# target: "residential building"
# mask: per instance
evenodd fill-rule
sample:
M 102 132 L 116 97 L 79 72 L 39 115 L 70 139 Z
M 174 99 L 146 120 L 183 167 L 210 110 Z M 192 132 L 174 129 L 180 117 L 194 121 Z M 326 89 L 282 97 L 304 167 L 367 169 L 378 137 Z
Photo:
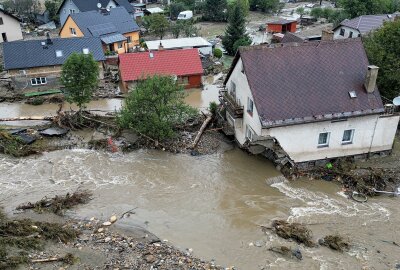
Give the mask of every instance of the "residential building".
M 267 26 L 266 31 L 272 33 L 277 33 L 296 32 L 297 22 L 296 20 L 290 20 L 282 19 L 280 20 L 267 23 Z
M 57 12 L 60 18 L 60 25 L 64 25 L 65 21 L 67 20 L 68 16 L 77 13 L 91 11 L 97 11 L 101 8 L 108 9 L 116 8 L 117 7 L 121 7 L 125 8 L 128 13 L 129 13 L 133 19 L 135 10 L 128 0 L 63 0 L 62 4 Z
M 92 54 L 95 60 L 99 63 L 100 71 L 100 79 L 103 75 L 103 62 L 105 58 L 100 39 L 92 37 L 86 38 L 80 38 L 62 39 L 60 38 L 52 39 L 48 36 L 46 40 L 32 40 L 8 42 L 3 44 L 4 68 L 8 73 L 18 89 L 34 88 L 38 91 L 53 88 L 59 85 L 59 78 L 61 74 L 62 66 L 68 57 L 74 52 L 88 54 Z
M 146 15 L 159 14 L 163 14 L 164 12 L 164 10 L 159 7 L 154 7 L 150 8 L 146 8 L 144 11 L 145 16 Z
M 232 66 L 224 82 L 225 88 L 221 93 L 220 100 L 226 110 L 226 119 L 231 131 L 240 145 L 255 153 L 263 154 L 281 166 L 287 163 L 302 165 L 312 161 L 321 161 L 347 156 L 366 155 L 372 153 L 389 152 L 392 147 L 399 119 L 398 114 L 387 113 L 376 85 L 378 67 L 369 65 L 365 50 L 360 39 L 333 40 L 298 43 L 289 43 L 267 46 L 257 46 L 240 48 L 234 59 Z
M 70 15 L 60 30 L 60 37 L 64 38 L 79 37 L 99 37 L 103 44 L 104 52 L 118 53 L 118 54 L 127 52 L 139 44 L 139 34 L 140 28 L 123 7 L 118 7 L 108 10 L 102 10 L 102 12 L 94 11 L 81 12 Z
M 134 88 L 137 81 L 149 76 L 158 75 L 165 75 L 176 76 L 177 81 L 186 88 L 197 88 L 201 86 L 201 80 L 203 73 L 202 63 L 197 49 L 182 49 L 180 50 L 167 50 L 133 53 L 119 55 L 119 59 L 120 77 L 124 87 L 124 90 L 129 90 Z
M 0 35 L 1 33 L 0 43 L 18 40 L 24 39 L 23 38 L 19 19 L 13 15 L 2 9 L 0 9 Z
M 400 15 L 400 14 L 394 14 L 372 15 L 364 15 L 351 19 L 347 19 L 341 22 L 337 27 L 333 29 L 334 33 L 334 39 L 354 38 L 362 36 L 368 34 L 368 33 L 381 27 L 385 21 L 389 21 L 394 20 L 395 17 Z
M 204 55 L 211 55 L 212 53 L 212 44 L 203 38 L 201 37 L 191 37 L 189 38 L 166 39 L 160 40 L 146 41 L 147 48 L 152 51 L 154 50 L 158 50 L 160 46 L 160 44 L 162 45 L 162 49 L 171 50 L 180 49 L 197 48 L 199 52 L 200 53 Z

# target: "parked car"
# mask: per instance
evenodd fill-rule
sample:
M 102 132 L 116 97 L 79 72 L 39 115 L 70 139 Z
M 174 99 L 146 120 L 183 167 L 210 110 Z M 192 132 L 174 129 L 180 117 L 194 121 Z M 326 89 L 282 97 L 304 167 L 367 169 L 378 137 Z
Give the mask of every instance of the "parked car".
M 192 18 L 193 18 L 193 12 L 189 10 L 188 11 L 184 11 L 180 12 L 177 18 L 179 20 L 188 20 Z

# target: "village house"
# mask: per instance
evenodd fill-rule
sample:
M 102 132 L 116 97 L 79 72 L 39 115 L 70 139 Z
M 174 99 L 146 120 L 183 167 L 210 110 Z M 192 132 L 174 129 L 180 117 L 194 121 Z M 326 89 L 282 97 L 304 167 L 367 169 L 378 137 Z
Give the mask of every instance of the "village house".
M 270 33 L 281 33 L 292 32 L 292 33 L 296 32 L 297 25 L 297 21 L 295 20 L 290 20 L 282 19 L 280 20 L 267 23 L 266 31 Z
M 77 13 L 91 11 L 97 11 L 100 9 L 106 9 L 111 10 L 112 8 L 121 7 L 125 8 L 128 13 L 129 13 L 133 19 L 134 17 L 135 10 L 128 0 L 63 0 L 63 1 L 59 8 L 57 12 L 60 18 L 60 25 L 64 25 L 64 24 L 68 18 L 68 16 Z
M 212 44 L 203 38 L 201 37 L 191 37 L 187 38 L 167 39 L 160 40 L 146 41 L 147 48 L 150 50 L 157 50 L 160 48 L 160 44 L 162 45 L 162 49 L 168 50 L 183 49 L 193 48 L 197 48 L 199 52 L 203 55 L 211 55 L 212 53 Z
M 126 8 L 119 7 L 108 10 L 82 12 L 69 15 L 69 16 L 60 31 L 60 37 L 64 38 L 79 37 L 99 37 L 103 44 L 104 51 L 113 54 L 119 54 L 127 52 L 139 44 L 139 28 L 135 21 L 133 20 L 125 9 Z
M 144 52 L 123 54 L 119 56 L 119 61 L 120 77 L 126 91 L 134 88 L 137 81 L 149 76 L 156 75 L 167 75 L 176 76 L 177 81 L 186 88 L 197 88 L 201 86 L 201 80 L 203 73 L 202 63 L 197 49 L 184 49 L 180 50 L 167 50 Z
M 351 19 L 347 19 L 341 22 L 337 27 L 333 29 L 334 33 L 334 39 L 354 38 L 362 36 L 368 34 L 368 33 L 381 27 L 385 21 L 391 21 L 395 19 L 400 14 L 396 14 L 373 15 L 364 15 Z
M 239 144 L 254 153 L 265 155 L 280 166 L 287 164 L 307 165 L 310 161 L 324 162 L 330 159 L 347 156 L 363 156 L 373 153 L 391 152 L 392 147 L 399 119 L 399 115 L 388 112 L 384 105 L 376 85 L 378 67 L 369 65 L 365 50 L 360 39 L 281 44 L 266 46 L 240 47 L 224 83 L 225 89 L 221 91 L 220 100 L 226 110 L 227 130 L 234 134 Z
M 66 39 L 56 38 L 51 40 L 49 36 L 44 40 L 34 40 L 7 42 L 3 44 L 4 63 L 4 68 L 8 73 L 15 84 L 17 89 L 22 89 L 33 88 L 37 91 L 45 90 L 53 88 L 59 85 L 59 78 L 61 74 L 62 66 L 68 57 L 74 52 L 88 54 L 92 54 L 95 60 L 99 63 L 100 71 L 100 79 L 103 75 L 103 62 L 105 58 L 100 39 L 92 37 L 86 38 L 76 38 Z
M 20 21 L 18 18 L 2 9 L 0 9 L 0 30 L 1 36 L 0 43 L 12 41 L 19 40 L 23 39 L 20 23 Z

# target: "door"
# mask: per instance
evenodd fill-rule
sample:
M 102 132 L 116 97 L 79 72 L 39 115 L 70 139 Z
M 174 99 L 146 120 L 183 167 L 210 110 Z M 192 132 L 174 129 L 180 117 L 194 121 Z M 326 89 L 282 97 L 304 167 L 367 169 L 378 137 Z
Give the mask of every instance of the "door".
M 7 42 L 8 41 L 6 33 L 2 33 L 2 36 L 3 42 Z

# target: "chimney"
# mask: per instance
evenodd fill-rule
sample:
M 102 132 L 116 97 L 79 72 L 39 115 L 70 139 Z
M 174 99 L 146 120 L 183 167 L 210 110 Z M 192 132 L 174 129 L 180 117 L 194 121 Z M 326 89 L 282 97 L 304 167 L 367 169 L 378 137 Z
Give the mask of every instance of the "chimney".
M 161 42 L 161 40 L 158 48 L 159 52 L 160 51 L 164 50 L 164 48 Z
M 368 93 L 373 93 L 375 89 L 378 72 L 379 67 L 378 67 L 374 65 L 369 65 L 367 71 L 366 77 L 364 85 L 367 92 Z
M 322 31 L 322 35 L 321 40 L 326 41 L 333 40 L 334 38 L 334 32 L 331 30 L 327 29 L 323 29 Z
M 50 37 L 50 35 L 48 31 L 46 34 L 46 44 L 48 45 L 52 45 L 53 43 Z

